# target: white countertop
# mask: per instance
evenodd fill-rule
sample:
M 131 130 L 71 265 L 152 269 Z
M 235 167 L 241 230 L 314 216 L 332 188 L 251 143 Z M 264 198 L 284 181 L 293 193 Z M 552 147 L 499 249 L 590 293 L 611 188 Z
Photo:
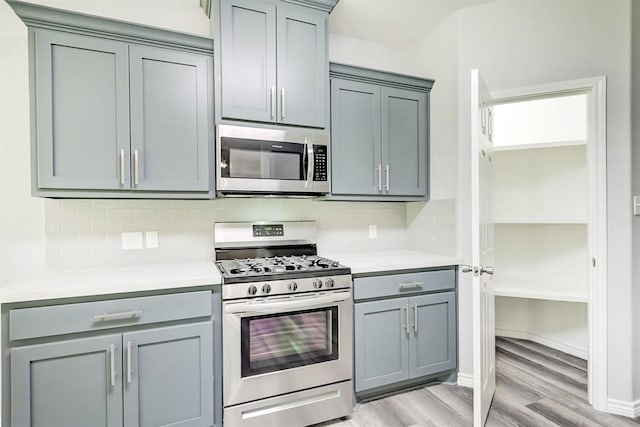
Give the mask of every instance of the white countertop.
M 353 275 L 384 272 L 389 272 L 412 269 L 441 267 L 446 266 L 459 265 L 462 261 L 456 258 L 410 250 L 399 250 L 395 251 L 347 253 L 343 254 L 321 254 L 344 265 L 350 267 Z
M 0 303 L 6 303 L 101 295 L 203 286 L 216 285 L 221 283 L 221 277 L 213 261 L 193 263 L 159 264 L 106 268 L 47 272 L 36 278 L 15 282 L 0 288 Z

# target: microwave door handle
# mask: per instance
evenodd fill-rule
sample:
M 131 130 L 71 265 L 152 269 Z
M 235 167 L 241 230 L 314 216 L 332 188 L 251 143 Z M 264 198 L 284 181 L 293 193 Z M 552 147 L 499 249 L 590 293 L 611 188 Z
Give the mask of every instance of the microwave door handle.
M 307 155 L 307 175 L 306 179 L 305 188 L 312 188 L 313 168 L 314 170 L 315 157 L 312 144 L 305 140 L 306 149 Z

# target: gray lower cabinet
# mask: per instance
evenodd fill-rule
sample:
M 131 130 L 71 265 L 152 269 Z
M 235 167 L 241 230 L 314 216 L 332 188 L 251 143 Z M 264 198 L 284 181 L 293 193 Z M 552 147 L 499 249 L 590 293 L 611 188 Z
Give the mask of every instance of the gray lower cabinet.
M 11 425 L 15 427 L 31 426 L 36 427 L 62 426 L 71 427 L 101 426 L 114 427 L 122 425 L 122 389 L 120 378 L 112 382 L 112 375 L 122 371 L 121 335 L 109 335 L 100 337 L 72 340 L 36 345 L 14 349 L 11 353 Z
M 378 276 L 374 278 L 355 278 L 354 332 L 355 352 L 354 358 L 356 394 L 365 394 L 404 383 L 426 379 L 455 370 L 457 366 L 457 320 L 455 278 L 451 273 L 451 282 L 437 285 L 445 288 L 438 292 L 426 293 L 416 284 L 423 283 L 422 288 L 429 288 L 428 281 L 436 281 L 444 277 L 440 271 L 419 273 L 417 281 L 414 275 Z M 379 290 L 387 287 L 386 298 L 382 299 Z M 403 291 L 413 296 L 401 296 Z M 397 286 L 404 290 L 396 292 Z M 368 288 L 362 292 L 357 289 Z M 360 301 L 358 295 L 364 297 Z
M 36 159 L 35 192 L 39 195 L 61 190 L 74 197 L 133 197 L 138 192 L 159 192 L 208 193 L 210 189 L 209 163 L 209 143 L 211 139 L 212 108 L 210 96 L 212 64 L 211 56 L 177 50 L 139 45 L 122 41 L 38 28 L 31 32 L 34 49 L 32 56 L 34 110 L 32 115 L 36 132 L 34 147 Z
M 219 14 L 217 24 L 220 40 L 221 100 L 220 118 L 325 128 L 327 119 L 328 58 L 326 37 L 328 12 L 308 7 L 304 7 L 279 0 L 219 0 Z
M 336 198 L 375 200 L 426 200 L 429 194 L 428 177 L 428 95 L 434 81 L 331 63 L 331 128 L 332 150 L 332 196 Z
M 98 302 L 79 303 L 12 310 L 9 316 L 9 335 L 14 345 L 10 351 L 11 426 L 54 426 L 77 427 L 94 426 L 155 427 L 159 426 L 208 427 L 214 425 L 214 360 L 211 292 L 204 291 Z M 81 336 L 71 339 L 61 339 L 59 334 L 82 332 L 91 331 L 92 336 Z M 160 320 L 174 323 L 161 327 L 147 327 Z M 199 320 L 184 323 L 191 318 Z M 120 331 L 114 335 L 113 328 Z M 32 338 L 38 340 L 31 345 Z

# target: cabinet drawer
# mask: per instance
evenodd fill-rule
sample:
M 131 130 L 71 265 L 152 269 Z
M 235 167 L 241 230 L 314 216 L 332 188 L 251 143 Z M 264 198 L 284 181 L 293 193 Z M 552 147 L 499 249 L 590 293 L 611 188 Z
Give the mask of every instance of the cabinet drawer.
M 444 269 L 442 270 L 436 270 L 420 272 L 360 278 L 354 278 L 354 300 L 358 300 L 381 297 L 391 296 L 410 295 L 415 293 L 437 291 L 455 289 L 456 285 L 455 269 Z
M 71 304 L 11 310 L 9 314 L 9 340 L 16 340 L 121 327 L 209 316 L 212 312 L 211 301 L 211 293 L 207 291 L 186 293 L 122 299 L 114 300 Z

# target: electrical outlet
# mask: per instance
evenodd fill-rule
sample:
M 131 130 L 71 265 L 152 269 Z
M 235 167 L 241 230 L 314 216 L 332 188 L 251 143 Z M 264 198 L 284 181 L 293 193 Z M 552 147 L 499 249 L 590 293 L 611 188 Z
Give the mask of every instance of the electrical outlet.
M 369 225 L 369 237 L 370 239 L 374 239 L 377 238 L 377 225 Z
M 146 230 L 145 235 L 146 248 L 158 248 L 158 232 L 156 231 L 147 231 Z
M 633 210 L 634 216 L 640 216 L 640 196 L 634 196 L 633 199 Z
M 140 249 L 144 248 L 143 247 L 143 232 L 122 232 L 122 250 Z

